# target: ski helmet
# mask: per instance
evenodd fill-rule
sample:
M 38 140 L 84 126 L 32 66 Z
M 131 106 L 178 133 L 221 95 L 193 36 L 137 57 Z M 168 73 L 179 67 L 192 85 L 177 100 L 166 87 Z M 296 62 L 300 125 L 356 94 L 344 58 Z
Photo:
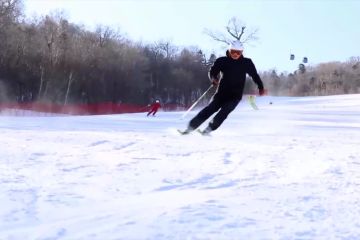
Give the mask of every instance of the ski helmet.
M 243 45 L 240 41 L 236 40 L 234 41 L 232 41 L 229 45 L 229 49 L 238 50 L 243 51 L 244 50 Z

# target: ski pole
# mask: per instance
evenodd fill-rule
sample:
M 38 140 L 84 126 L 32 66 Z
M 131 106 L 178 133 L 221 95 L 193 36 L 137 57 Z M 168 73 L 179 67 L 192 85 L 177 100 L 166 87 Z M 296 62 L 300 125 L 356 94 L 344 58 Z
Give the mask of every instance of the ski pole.
M 181 117 L 182 120 L 196 105 L 200 102 L 200 100 L 204 98 L 204 97 L 207 93 L 213 86 L 214 85 L 210 85 L 210 87 L 196 100 L 190 107 Z

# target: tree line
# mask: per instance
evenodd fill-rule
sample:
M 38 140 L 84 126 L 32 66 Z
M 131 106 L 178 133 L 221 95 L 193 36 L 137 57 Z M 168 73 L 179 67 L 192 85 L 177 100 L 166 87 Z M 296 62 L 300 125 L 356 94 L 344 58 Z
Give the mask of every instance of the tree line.
M 187 105 L 200 95 L 203 89 L 208 86 L 207 73 L 210 63 L 200 49 L 194 47 L 182 48 L 177 47 L 166 41 L 160 41 L 153 44 L 147 44 L 135 43 L 121 35 L 118 31 L 106 26 L 99 26 L 93 31 L 86 30 L 84 26 L 80 26 L 69 22 L 62 14 L 49 15 L 29 21 L 24 21 L 22 17 L 20 0 L 1 0 L 0 11 L 0 85 L 1 101 L 44 101 L 64 104 L 73 103 L 91 103 L 108 102 L 119 103 L 123 102 L 143 104 L 156 99 L 160 99 L 164 102 L 170 102 Z
M 289 74 L 279 73 L 275 70 L 271 70 L 261 73 L 262 78 L 268 88 L 268 91 L 273 95 L 300 96 L 317 96 L 343 94 L 353 94 L 360 93 L 360 57 L 351 57 L 345 62 L 332 62 L 322 63 L 315 66 L 309 66 L 305 68 L 301 67 L 292 73 Z
M 46 15 L 32 20 L 25 20 L 22 10 L 22 0 L 0 0 L 0 102 L 10 101 L 25 102 L 41 101 L 61 104 L 80 103 L 88 104 L 104 102 L 146 104 L 156 99 L 160 99 L 164 103 L 172 103 L 184 105 L 188 105 L 198 98 L 209 85 L 207 74 L 209 68 L 216 59 L 214 54 L 206 58 L 202 50 L 196 47 L 179 47 L 174 45 L 169 41 L 161 41 L 151 44 L 136 43 L 126 38 L 118 31 L 106 26 L 99 26 L 93 31 L 89 31 L 83 26 L 71 23 L 61 14 Z M 360 84 L 360 62 L 357 56 L 345 63 L 325 63 L 315 67 L 300 69 L 290 74 L 278 73 L 274 70 L 259 73 L 271 95 L 321 95 L 359 92 Z M 239 34 L 234 36 L 241 37 L 246 27 L 234 25 Z M 245 91 L 250 92 L 254 90 L 254 84 L 249 80 Z M 250 39 L 254 36 L 250 33 Z

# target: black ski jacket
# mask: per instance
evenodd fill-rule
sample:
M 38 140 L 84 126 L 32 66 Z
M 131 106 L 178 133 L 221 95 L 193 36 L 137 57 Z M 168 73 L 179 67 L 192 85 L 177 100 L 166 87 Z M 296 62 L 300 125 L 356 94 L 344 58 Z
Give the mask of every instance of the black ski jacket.
M 217 98 L 221 100 L 235 100 L 233 99 L 241 100 L 243 93 L 246 78 L 246 74 L 249 74 L 257 85 L 259 90 L 264 90 L 263 84 L 251 59 L 241 56 L 239 59 L 235 60 L 228 56 L 224 56 L 217 59 L 209 71 L 209 75 L 210 79 L 219 79 L 220 72 L 222 73 L 222 77 L 217 90 L 213 98 Z

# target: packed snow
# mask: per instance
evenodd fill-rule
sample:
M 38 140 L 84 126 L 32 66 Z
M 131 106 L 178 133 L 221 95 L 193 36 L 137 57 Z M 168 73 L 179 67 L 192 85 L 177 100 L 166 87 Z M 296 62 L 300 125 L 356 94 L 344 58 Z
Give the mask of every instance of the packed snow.
M 211 239 L 215 240 L 256 239 L 360 239 L 360 94 L 317 97 L 260 97 L 256 99 L 259 110 L 252 109 L 245 98 L 219 129 L 208 136 L 202 136 L 197 132 L 184 136 L 179 135 L 175 129 L 184 129 L 189 121 L 200 109 L 194 109 L 184 120 L 180 119 L 184 112 L 158 112 L 155 117 L 146 117 L 146 113 L 92 116 L 27 116 L 10 116 L 9 111 L 3 112 L 0 117 L 0 240 L 25 239 L 143 240 L 164 240 Z

